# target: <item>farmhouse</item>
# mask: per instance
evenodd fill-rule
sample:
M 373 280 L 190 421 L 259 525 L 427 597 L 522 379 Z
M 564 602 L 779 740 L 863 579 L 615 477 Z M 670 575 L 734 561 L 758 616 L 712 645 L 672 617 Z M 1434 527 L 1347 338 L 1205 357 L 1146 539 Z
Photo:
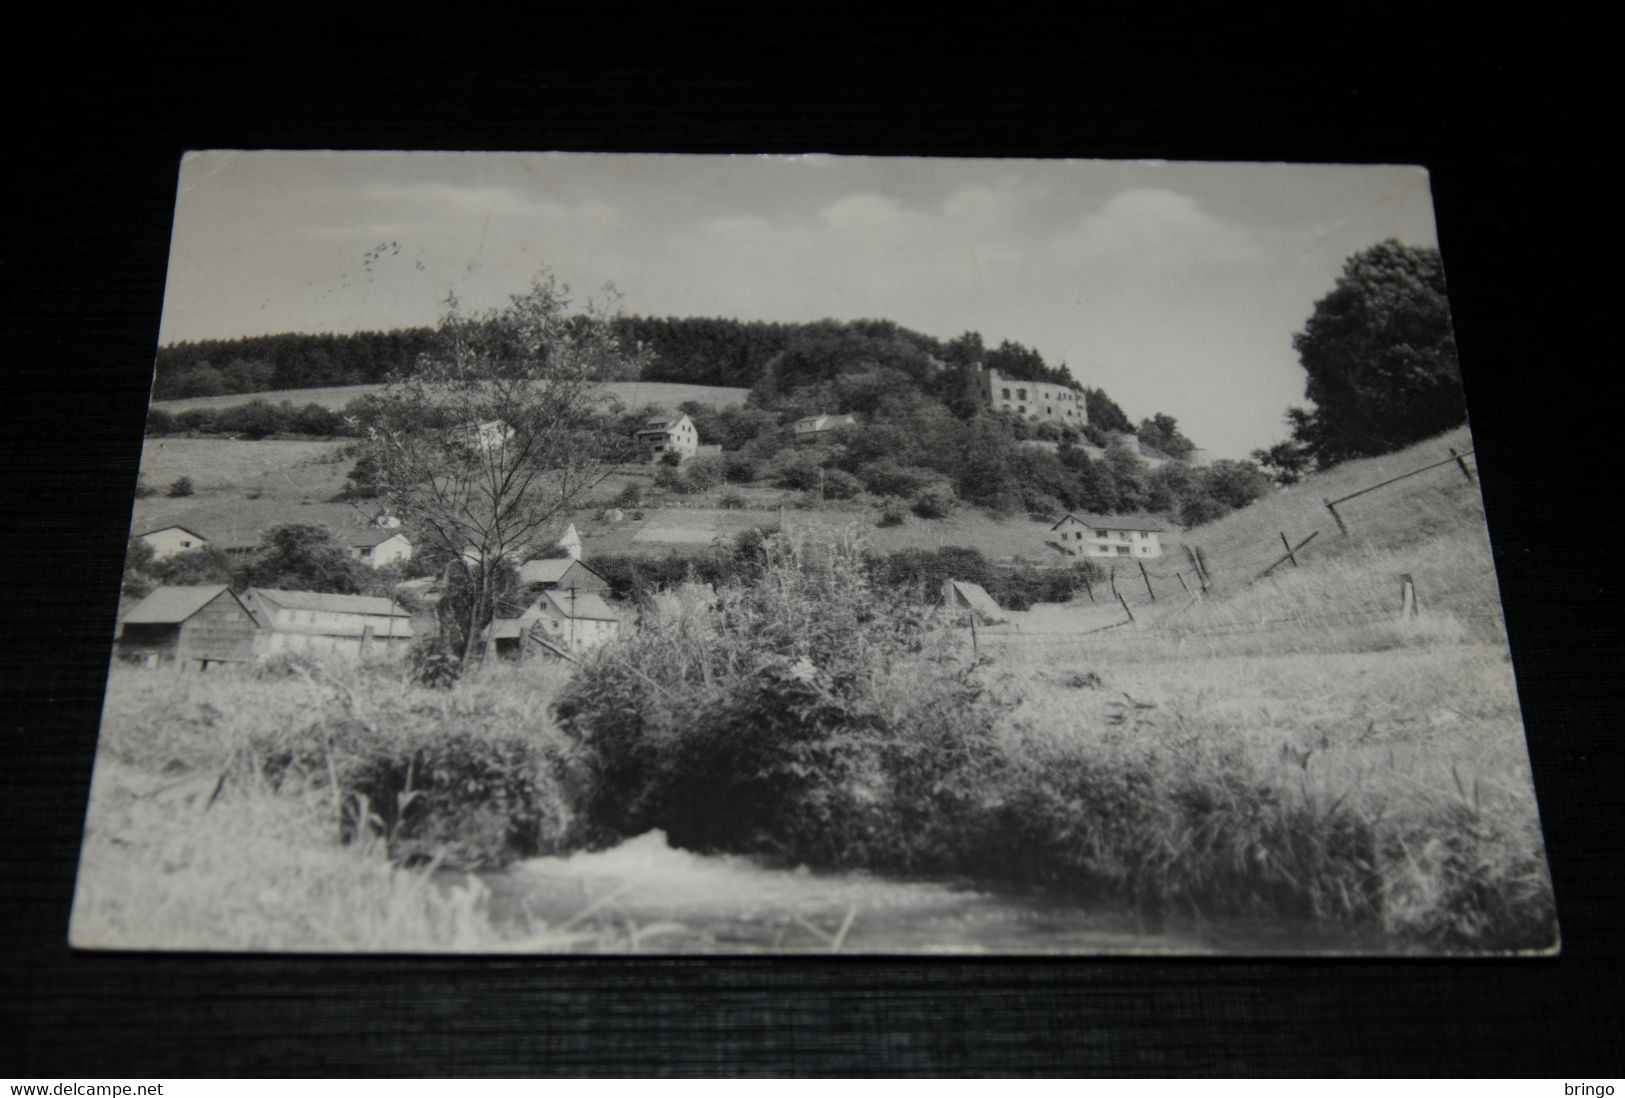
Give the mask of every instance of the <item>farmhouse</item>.
M 222 665 L 247 663 L 255 657 L 260 625 L 243 600 L 224 585 L 199 586 L 160 586 L 133 608 L 122 621 L 114 650 L 120 659 L 155 668 L 167 664 L 179 669 L 208 670 Z
M 658 460 L 667 453 L 676 453 L 680 459 L 695 455 L 699 444 L 697 432 L 691 419 L 685 414 L 678 414 L 653 417 L 645 421 L 644 426 L 636 432 L 636 436 L 650 460 Z
M 1137 515 L 1094 516 L 1069 513 L 1051 527 L 1045 541 L 1070 555 L 1097 558 L 1156 558 L 1162 556 L 1160 534 L 1167 527 L 1153 516 Z
M 252 588 L 241 599 L 264 629 L 258 648 L 261 655 L 282 652 L 308 652 L 354 657 L 404 655 L 413 640 L 413 628 L 410 613 L 389 598 Z
M 608 594 L 609 584 L 605 578 L 577 558 L 552 558 L 526 562 L 519 568 L 519 579 L 522 587 L 549 590 L 588 592 L 598 595 Z
M 1065 385 L 1006 378 L 997 370 L 978 365 L 974 374 L 974 382 L 980 402 L 992 410 L 1011 412 L 1031 420 L 1045 421 L 1076 427 L 1083 427 L 1088 421 L 1084 393 Z
M 209 539 L 183 526 L 173 525 L 164 527 L 138 535 L 140 539 L 152 547 L 154 552 L 153 557 L 154 561 L 166 559 L 180 553 L 206 547 L 209 543 Z
M 587 591 L 549 589 L 519 617 L 493 620 L 490 632 L 492 647 L 498 655 L 516 658 L 528 652 L 542 652 L 568 657 L 597 648 L 619 636 L 622 624 L 620 616 L 597 594 Z
M 842 430 L 856 426 L 856 418 L 850 414 L 835 415 L 825 414 L 798 419 L 793 425 L 794 436 L 799 439 Z

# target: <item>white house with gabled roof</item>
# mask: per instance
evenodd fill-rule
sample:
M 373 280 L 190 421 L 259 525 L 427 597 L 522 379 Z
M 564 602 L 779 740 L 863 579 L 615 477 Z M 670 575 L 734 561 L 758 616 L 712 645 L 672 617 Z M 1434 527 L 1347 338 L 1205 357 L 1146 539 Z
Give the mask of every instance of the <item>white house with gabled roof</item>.
M 139 539 L 153 548 L 153 560 L 163 560 L 181 553 L 207 547 L 210 542 L 208 538 L 194 531 L 179 525 L 169 525 L 138 535 Z
M 696 453 L 699 445 L 697 430 L 689 416 L 681 413 L 650 417 L 635 434 L 647 457 L 658 462 L 667 453 L 677 454 L 680 459 L 692 456 Z
M 1069 555 L 1101 559 L 1154 559 L 1162 556 L 1161 534 L 1166 530 L 1166 525 L 1154 516 L 1132 514 L 1103 516 L 1069 513 L 1050 527 L 1045 540 Z

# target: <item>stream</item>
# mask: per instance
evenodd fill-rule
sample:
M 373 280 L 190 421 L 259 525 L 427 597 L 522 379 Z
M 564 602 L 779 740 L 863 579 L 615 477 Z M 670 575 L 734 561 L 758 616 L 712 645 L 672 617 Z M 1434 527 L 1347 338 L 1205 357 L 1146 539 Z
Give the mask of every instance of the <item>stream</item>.
M 935 954 L 1265 953 L 1331 951 L 1384 952 L 1380 944 L 1328 937 L 1312 928 L 1209 924 L 1152 929 L 1130 914 L 1090 908 L 1077 902 L 1040 894 L 994 891 L 949 881 L 896 879 L 858 871 L 829 872 L 770 867 L 747 856 L 696 854 L 672 848 L 660 832 L 649 832 L 608 850 L 534 859 L 481 875 L 492 923 L 520 939 L 516 946 L 589 952 Z

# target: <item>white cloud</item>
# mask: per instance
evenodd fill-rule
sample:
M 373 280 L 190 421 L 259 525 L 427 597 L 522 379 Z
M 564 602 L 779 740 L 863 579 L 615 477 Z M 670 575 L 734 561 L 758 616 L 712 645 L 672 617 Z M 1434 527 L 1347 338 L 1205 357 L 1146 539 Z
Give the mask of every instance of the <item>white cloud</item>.
M 1139 187 L 1119 192 L 1054 241 L 1060 255 L 1079 260 L 1112 262 L 1161 269 L 1216 262 L 1255 261 L 1263 258 L 1264 252 L 1251 233 L 1208 212 L 1195 199 L 1175 191 Z

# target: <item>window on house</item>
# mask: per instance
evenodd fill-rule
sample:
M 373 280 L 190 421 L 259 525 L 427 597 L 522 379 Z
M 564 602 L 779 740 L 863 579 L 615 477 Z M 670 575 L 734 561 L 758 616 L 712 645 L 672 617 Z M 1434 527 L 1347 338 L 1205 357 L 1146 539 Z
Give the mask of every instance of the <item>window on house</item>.
M 1027 396 L 1027 390 L 1023 388 L 1017 390 L 1017 397 L 1021 400 L 1025 400 Z
M 1005 400 L 1009 400 L 1011 395 L 1009 388 L 1003 388 L 1001 391 L 1001 397 Z

